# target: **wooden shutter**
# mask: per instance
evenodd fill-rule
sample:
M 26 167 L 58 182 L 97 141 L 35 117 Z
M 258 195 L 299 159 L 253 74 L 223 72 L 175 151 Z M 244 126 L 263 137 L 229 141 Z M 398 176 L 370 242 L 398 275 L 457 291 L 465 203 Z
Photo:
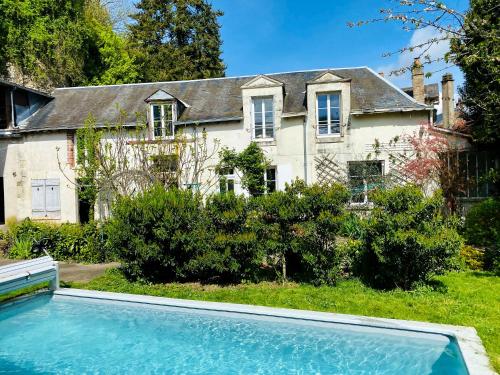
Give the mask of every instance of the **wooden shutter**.
M 47 216 L 52 217 L 60 217 L 60 188 L 58 179 L 49 179 L 45 181 L 45 207 Z
M 43 217 L 46 215 L 45 206 L 45 180 L 32 180 L 32 217 Z

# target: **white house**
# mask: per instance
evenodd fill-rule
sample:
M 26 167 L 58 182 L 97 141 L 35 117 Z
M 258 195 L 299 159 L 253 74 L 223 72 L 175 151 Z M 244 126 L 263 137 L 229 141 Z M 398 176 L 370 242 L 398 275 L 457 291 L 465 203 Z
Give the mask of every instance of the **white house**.
M 11 217 L 68 222 L 79 221 L 79 204 L 75 186 L 75 131 L 82 126 L 90 112 L 99 126 L 116 120 L 119 108 L 126 111 L 125 125 L 134 125 L 138 114 L 146 115 L 151 139 L 168 140 L 178 126 L 189 131 L 195 126 L 205 129 L 209 143 L 219 139 L 221 144 L 241 151 L 252 141 L 257 141 L 273 166 L 265 173 L 269 188 L 283 189 L 286 183 L 298 178 L 310 183 L 321 181 L 333 163 L 344 170 L 348 179 L 355 179 L 360 176 L 349 175 L 357 163 L 364 163 L 376 140 L 382 147 L 382 152 L 370 161 L 378 173 L 383 174 L 389 171 L 390 140 L 399 135 L 415 133 L 423 123 L 433 122 L 434 107 L 423 94 L 423 75 L 417 76 L 414 85 L 420 97 L 416 100 L 368 67 L 356 67 L 200 80 L 64 88 L 56 89 L 49 95 L 5 82 L 0 82 L 0 95 L 5 101 L 0 119 L 0 156 L 2 175 L 1 186 L 4 198 L 0 219 Z M 243 192 L 236 174 L 229 174 L 226 189 Z M 361 202 L 366 199 L 362 188 L 355 199 Z

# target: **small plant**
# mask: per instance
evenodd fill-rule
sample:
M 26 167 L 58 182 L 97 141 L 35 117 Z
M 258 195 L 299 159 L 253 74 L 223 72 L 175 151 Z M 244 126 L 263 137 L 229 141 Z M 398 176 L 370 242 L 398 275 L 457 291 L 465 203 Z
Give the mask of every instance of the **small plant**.
M 480 249 L 470 245 L 466 245 L 461 248 L 460 253 L 460 257 L 464 262 L 466 267 L 472 270 L 484 270 L 484 262 L 485 254 L 484 249 Z
M 28 239 L 16 239 L 10 248 L 9 253 L 9 257 L 13 259 L 28 259 L 31 257 L 31 253 L 33 245 L 32 241 Z

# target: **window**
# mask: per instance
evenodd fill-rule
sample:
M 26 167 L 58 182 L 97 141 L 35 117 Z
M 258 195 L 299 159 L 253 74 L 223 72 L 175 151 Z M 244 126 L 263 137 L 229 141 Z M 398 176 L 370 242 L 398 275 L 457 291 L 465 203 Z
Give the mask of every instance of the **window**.
M 274 138 L 274 122 L 273 101 L 273 97 L 267 97 L 263 98 L 252 98 L 253 116 L 253 135 L 255 139 L 264 138 Z
M 340 93 L 330 93 L 326 94 L 317 94 L 317 113 L 318 135 L 322 136 L 331 135 L 340 135 Z
M 272 167 L 266 170 L 264 177 L 266 189 L 266 192 L 269 193 L 276 191 L 276 168 Z
M 32 217 L 39 217 L 58 218 L 60 215 L 60 192 L 59 179 L 37 179 L 32 181 Z
M 352 197 L 351 199 L 352 203 L 358 203 L 365 204 L 369 202 L 368 197 L 368 193 L 372 190 L 382 185 L 383 181 L 383 161 L 354 161 L 352 162 L 348 162 L 349 184 L 351 189 Z
M 220 181 L 220 193 L 224 193 L 232 191 L 234 192 L 235 178 L 234 169 L 232 168 L 227 168 L 223 170 L 222 171 Z
M 154 138 L 166 138 L 174 136 L 174 128 L 173 123 L 174 119 L 173 112 L 174 107 L 172 103 L 165 103 L 161 104 L 151 104 L 151 115 L 153 126 L 153 130 Z

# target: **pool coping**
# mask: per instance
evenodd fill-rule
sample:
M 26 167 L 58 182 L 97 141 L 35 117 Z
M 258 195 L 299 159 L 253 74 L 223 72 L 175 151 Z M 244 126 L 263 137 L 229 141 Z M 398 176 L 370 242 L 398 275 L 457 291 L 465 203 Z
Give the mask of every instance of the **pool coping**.
M 457 342 L 470 375 L 497 375 L 490 365 L 488 356 L 476 331 L 473 327 L 469 327 L 403 320 L 380 318 L 343 314 L 291 309 L 239 304 L 181 299 L 131 294 L 64 288 L 52 292 L 56 295 L 112 301 L 138 303 L 152 305 L 212 311 L 247 314 L 264 316 L 343 324 L 390 329 L 439 334 L 455 338 Z

